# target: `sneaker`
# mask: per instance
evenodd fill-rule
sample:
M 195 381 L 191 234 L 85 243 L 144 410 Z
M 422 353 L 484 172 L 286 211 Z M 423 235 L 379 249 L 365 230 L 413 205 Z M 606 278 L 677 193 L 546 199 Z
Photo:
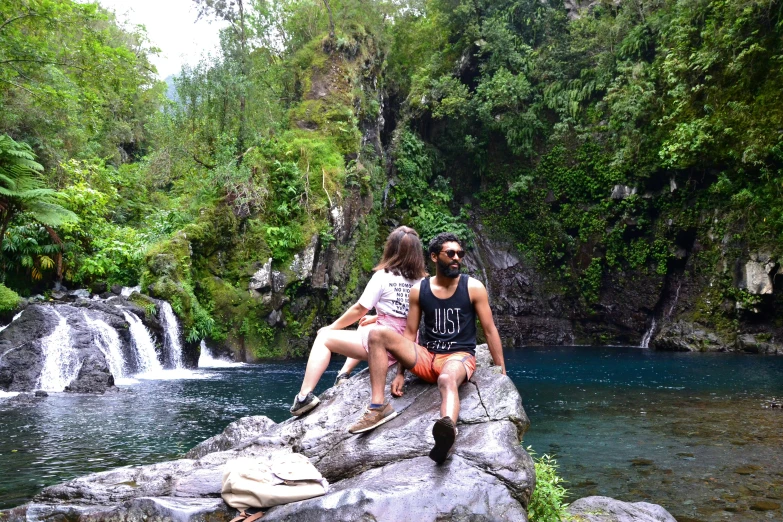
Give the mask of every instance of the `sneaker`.
M 300 416 L 308 412 L 317 406 L 321 402 L 312 392 L 308 392 L 308 393 L 304 400 L 300 401 L 297 395 L 291 408 L 290 409 L 290 413 L 294 416 Z
M 350 373 L 344 373 L 340 372 L 336 377 L 334 384 L 334 386 L 338 386 L 345 383 L 349 381 L 351 377 Z
M 429 457 L 438 464 L 442 464 L 450 455 L 452 451 L 457 433 L 457 430 L 451 418 L 446 416 L 436 421 L 432 429 L 432 433 L 436 443 L 429 453 Z
M 373 409 L 367 408 L 359 421 L 349 427 L 348 431 L 352 434 L 362 433 L 373 429 L 395 418 L 398 414 L 387 401 L 381 408 Z

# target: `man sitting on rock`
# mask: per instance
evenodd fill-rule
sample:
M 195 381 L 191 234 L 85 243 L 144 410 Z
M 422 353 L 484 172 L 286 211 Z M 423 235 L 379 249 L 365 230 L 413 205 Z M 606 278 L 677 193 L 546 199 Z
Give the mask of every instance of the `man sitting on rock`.
M 436 443 L 428 456 L 438 463 L 442 463 L 449 455 L 457 434 L 456 424 L 460 407 L 458 387 L 470 378 L 475 369 L 476 315 L 481 322 L 493 361 L 505 375 L 505 365 L 500 337 L 494 323 L 486 289 L 481 282 L 460 272 L 465 253 L 458 238 L 454 234 L 441 233 L 430 242 L 428 252 L 436 268 L 436 276 L 423 280 L 412 288 L 409 295 L 410 307 L 404 336 L 384 328 L 370 331 L 368 360 L 371 385 L 371 404 L 360 420 L 349 428 L 349 433 L 362 433 L 373 429 L 397 416 L 397 413 L 385 399 L 384 393 L 388 363 L 387 351 L 398 360 L 398 372 L 392 383 L 391 394 L 401 396 L 404 383 L 404 372 L 407 368 L 424 381 L 438 384 L 442 399 L 440 411 L 442 418 L 436 421 L 432 431 Z M 415 343 L 422 313 L 425 327 L 420 338 L 421 345 Z

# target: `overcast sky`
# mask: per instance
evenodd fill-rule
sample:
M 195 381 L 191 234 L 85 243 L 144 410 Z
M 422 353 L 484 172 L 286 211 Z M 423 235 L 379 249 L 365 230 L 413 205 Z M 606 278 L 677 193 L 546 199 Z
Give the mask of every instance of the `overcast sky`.
M 223 25 L 217 22 L 209 23 L 205 20 L 196 21 L 196 14 L 192 0 L 98 0 L 100 4 L 116 13 L 119 21 L 136 25 L 144 25 L 151 42 L 161 50 L 160 55 L 152 59 L 157 68 L 160 79 L 164 79 L 170 75 L 178 73 L 183 63 L 195 64 L 203 52 L 217 48 L 219 41 L 218 31 Z

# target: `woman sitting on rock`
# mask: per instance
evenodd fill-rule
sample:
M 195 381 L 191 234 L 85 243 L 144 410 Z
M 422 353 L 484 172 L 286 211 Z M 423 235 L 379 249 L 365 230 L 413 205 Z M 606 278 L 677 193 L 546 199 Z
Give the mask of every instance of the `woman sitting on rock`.
M 392 231 L 386 241 L 382 258 L 379 264 L 373 269 L 375 273 L 367 285 L 360 299 L 332 324 L 320 329 L 311 350 L 301 389 L 290 410 L 292 415 L 299 416 L 313 409 L 320 401 L 312 392 L 329 364 L 332 353 L 338 353 L 349 357 L 338 374 L 335 384 L 347 379 L 360 360 L 366 361 L 368 357 L 368 337 L 370 329 L 385 327 L 401 334 L 405 331 L 410 289 L 426 275 L 425 263 L 422 246 L 417 232 L 409 227 L 401 226 Z M 360 326 L 358 330 L 342 330 L 358 321 Z M 378 316 L 365 316 L 371 308 L 376 308 Z M 397 363 L 390 355 L 389 366 Z

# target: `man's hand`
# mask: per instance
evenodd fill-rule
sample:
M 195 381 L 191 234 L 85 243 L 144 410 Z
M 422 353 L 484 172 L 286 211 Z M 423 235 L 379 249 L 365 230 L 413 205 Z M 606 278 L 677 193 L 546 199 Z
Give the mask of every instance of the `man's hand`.
M 404 374 L 398 373 L 393 380 L 391 384 L 391 394 L 396 397 L 400 397 L 404 394 L 403 390 L 404 384 Z
M 359 326 L 367 326 L 367 325 L 375 323 L 377 320 L 377 316 L 375 315 L 364 315 L 359 321 Z

